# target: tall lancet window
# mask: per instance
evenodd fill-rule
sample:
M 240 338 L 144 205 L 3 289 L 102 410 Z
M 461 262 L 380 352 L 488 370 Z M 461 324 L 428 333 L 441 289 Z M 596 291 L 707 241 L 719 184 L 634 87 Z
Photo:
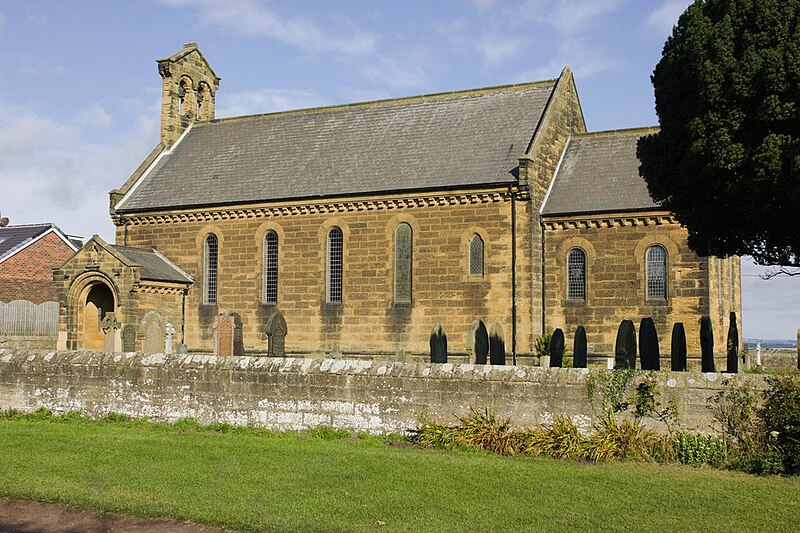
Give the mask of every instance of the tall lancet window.
M 410 225 L 406 223 L 400 223 L 396 229 L 395 234 L 395 303 L 411 303 L 412 299 L 412 230 Z
M 203 303 L 210 305 L 217 303 L 218 281 L 218 241 L 216 235 L 210 233 L 205 240 L 204 248 Z

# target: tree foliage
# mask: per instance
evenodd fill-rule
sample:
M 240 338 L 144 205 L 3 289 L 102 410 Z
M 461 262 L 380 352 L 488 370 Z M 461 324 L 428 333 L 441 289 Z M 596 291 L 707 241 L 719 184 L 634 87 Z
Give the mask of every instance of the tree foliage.
M 639 139 L 640 172 L 653 198 L 671 211 L 689 230 L 689 246 L 701 255 L 752 255 L 758 263 L 800 267 L 800 0 L 696 0 L 680 17 L 664 47 L 662 57 L 652 74 L 660 132 Z

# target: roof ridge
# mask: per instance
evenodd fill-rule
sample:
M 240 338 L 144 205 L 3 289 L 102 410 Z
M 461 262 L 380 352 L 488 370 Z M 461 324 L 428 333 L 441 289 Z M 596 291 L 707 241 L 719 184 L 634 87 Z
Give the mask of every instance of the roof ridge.
M 572 138 L 581 137 L 605 137 L 627 135 L 632 135 L 637 133 L 652 132 L 656 132 L 661 128 L 657 126 L 648 126 L 625 128 L 588 132 L 576 133 L 572 134 Z
M 7 229 L 20 228 L 44 227 L 57 228 L 57 226 L 53 223 L 34 223 L 30 224 L 10 224 L 7 226 L 0 227 L 2 229 L 9 228 Z
M 558 79 L 551 79 L 531 82 L 508 84 L 478 88 L 466 89 L 382 99 L 331 105 L 302 108 L 213 119 L 208 121 L 195 123 L 194 126 L 199 127 L 224 122 L 289 115 L 293 114 L 329 112 L 355 108 L 383 107 L 393 105 L 400 105 L 407 103 L 439 101 L 463 98 L 512 89 L 537 88 L 542 88 L 555 85 Z

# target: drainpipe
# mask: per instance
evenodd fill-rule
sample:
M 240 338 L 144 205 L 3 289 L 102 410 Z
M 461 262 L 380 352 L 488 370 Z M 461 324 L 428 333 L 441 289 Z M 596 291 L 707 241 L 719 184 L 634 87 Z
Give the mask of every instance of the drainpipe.
M 512 254 L 512 340 L 512 364 L 516 367 L 517 349 L 517 317 L 516 294 L 517 274 L 516 269 L 517 265 L 516 252 L 516 195 L 512 185 L 509 185 L 509 191 L 511 202 L 511 213 L 512 225 L 511 232 L 512 244 L 511 248 Z
M 188 289 L 184 289 L 182 292 L 182 296 L 181 323 L 181 344 L 185 344 L 185 305 Z
M 540 260 L 541 266 L 541 306 L 542 310 L 541 319 L 541 326 L 542 335 L 546 334 L 546 297 L 545 289 L 546 291 L 545 264 L 545 226 L 540 215 L 539 219 L 541 238 L 541 256 Z

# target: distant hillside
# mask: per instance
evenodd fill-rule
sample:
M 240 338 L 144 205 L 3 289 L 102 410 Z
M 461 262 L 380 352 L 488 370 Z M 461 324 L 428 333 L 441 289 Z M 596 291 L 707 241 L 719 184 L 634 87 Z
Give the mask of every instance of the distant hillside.
M 747 345 L 748 349 L 755 348 L 756 344 L 760 343 L 763 349 L 772 348 L 796 349 L 796 340 L 792 340 L 760 339 L 746 338 L 742 341 Z

